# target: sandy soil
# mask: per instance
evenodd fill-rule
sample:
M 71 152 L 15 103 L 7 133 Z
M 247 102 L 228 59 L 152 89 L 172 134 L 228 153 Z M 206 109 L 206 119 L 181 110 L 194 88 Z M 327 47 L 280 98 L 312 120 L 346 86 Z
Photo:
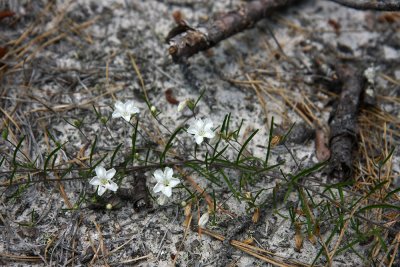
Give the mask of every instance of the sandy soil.
M 400 91 L 400 18 L 384 20 L 382 13 L 355 11 L 327 1 L 305 1 L 258 23 L 255 27 L 223 42 L 208 53 L 201 53 L 191 58 L 186 77 L 180 66 L 173 63 L 167 51 L 165 36 L 175 26 L 171 13 L 179 8 L 188 22 L 195 25 L 219 12 L 233 9 L 244 2 L 240 1 L 113 1 L 77 0 L 73 1 L 57 1 L 52 5 L 42 1 L 22 1 L 13 7 L 18 20 L 10 18 L 0 21 L 0 46 L 5 46 L 33 26 L 21 43 L 20 56 L 6 57 L 9 70 L 0 73 L 2 121 L 10 114 L 14 121 L 7 121 L 10 128 L 8 142 L 1 140 L 1 157 L 7 159 L 1 166 L 2 172 L 12 170 L 12 152 L 22 136 L 26 136 L 22 151 L 38 167 L 44 166 L 47 157 L 56 147 L 56 142 L 65 143 L 54 164 L 70 163 L 85 167 L 91 154 L 91 145 L 97 136 L 96 160 L 108 153 L 107 163 L 118 143 L 123 151 L 130 152 L 132 127 L 121 119 L 110 118 L 115 101 L 134 100 L 141 111 L 139 115 L 141 136 L 137 141 L 140 147 L 146 147 L 146 140 L 167 142 L 171 131 L 193 122 L 192 113 L 187 109 L 179 113 L 174 101 L 166 98 L 165 91 L 170 89 L 175 100 L 196 99 L 205 90 L 196 110 L 196 117 L 211 117 L 216 125 L 221 125 L 226 114 L 231 114 L 233 128 L 243 124 L 239 141 L 243 143 L 255 129 L 260 130 L 248 147 L 249 153 L 264 158 L 272 116 L 278 132 L 284 134 L 295 122 L 294 133 L 286 147 L 279 145 L 272 150 L 271 163 L 286 161 L 280 168 L 286 174 L 318 163 L 313 134 L 301 136 L 312 128 L 289 103 L 312 103 L 313 115 L 326 126 L 333 106 L 324 86 L 315 82 L 314 58 L 319 57 L 327 62 L 326 73 L 337 63 L 329 49 L 335 49 L 341 57 L 362 58 L 366 67 L 376 67 L 377 74 L 374 86 L 375 94 L 398 99 Z M 118 210 L 92 210 L 79 201 L 85 193 L 94 194 L 94 188 L 84 179 L 55 183 L 34 183 L 25 188 L 18 186 L 0 187 L 1 214 L 0 227 L 0 265 L 51 266 L 107 265 L 170 266 L 175 262 L 180 266 L 270 266 L 263 261 L 229 246 L 207 235 L 185 230 L 183 224 L 185 217 L 181 202 L 189 198 L 186 189 L 174 189 L 174 195 L 164 207 L 154 203 L 152 209 L 136 212 L 131 202 L 124 202 Z M 253 238 L 254 243 L 280 257 L 311 264 L 322 248 L 321 244 L 305 238 L 301 249 L 297 251 L 295 242 L 296 230 L 288 218 L 290 207 L 299 205 L 297 195 L 291 194 L 286 202 L 273 207 L 273 189 L 279 182 L 271 176 L 254 181 L 246 190 L 254 192 L 265 188 L 259 199 L 269 204 L 263 209 L 260 223 L 245 228 L 235 239 L 242 240 Z M 218 186 L 194 172 L 192 176 L 209 194 L 213 193 L 229 213 L 218 212 L 207 225 L 208 229 L 227 236 L 252 215 L 246 213 L 248 202 L 235 200 L 225 183 Z M 371 266 L 371 244 L 364 245 L 356 243 L 353 248 L 333 258 L 333 266 Z M 182 132 L 178 136 L 182 146 L 175 146 L 177 154 L 189 158 L 194 149 L 192 136 Z M 400 121 L 399 102 L 378 98 L 377 106 L 396 120 Z M 132 57 L 140 70 L 150 103 L 156 108 L 158 121 L 153 118 L 145 102 L 140 80 L 132 65 Z M 193 223 L 208 209 L 205 201 L 201 199 L 192 205 Z M 399 153 L 397 149 L 392 160 L 393 186 L 399 186 Z M 41 260 L 30 263 L 26 260 L 11 261 L 5 255 L 40 256 Z M 120 173 L 121 187 L 130 188 L 133 180 L 132 173 Z M 145 173 L 150 193 L 156 182 L 150 170 Z M 332 225 L 326 223 L 320 231 L 325 240 L 329 235 Z M 229 177 L 238 185 L 239 171 L 229 171 Z M 116 165 L 122 162 L 125 154 L 121 152 L 116 156 Z M 5 184 L 10 174 L 1 173 L 0 183 Z M 146 158 L 146 150 L 138 149 L 139 160 Z M 65 177 L 85 176 L 82 172 L 74 171 Z M 391 145 L 398 145 L 398 136 L 392 134 Z M 21 152 L 16 154 L 17 161 L 26 162 Z M 323 256 L 316 261 L 319 266 L 327 263 Z M 329 182 L 325 175 L 315 174 L 323 182 Z M 17 174 L 16 179 L 27 179 L 26 174 Z M 106 123 L 94 113 L 93 105 Z M 75 207 L 80 209 L 70 209 L 66 199 Z M 263 81 L 261 86 L 248 81 Z M 204 156 L 204 147 L 199 152 L 200 157 Z M 61 178 L 50 173 L 48 178 Z M 323 199 L 315 195 L 316 202 Z M 83 161 L 73 163 L 78 157 Z

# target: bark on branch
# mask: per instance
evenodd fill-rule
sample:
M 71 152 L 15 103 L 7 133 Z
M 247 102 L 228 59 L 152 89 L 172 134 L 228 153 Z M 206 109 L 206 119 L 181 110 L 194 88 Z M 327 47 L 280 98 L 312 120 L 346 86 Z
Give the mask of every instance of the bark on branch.
M 337 108 L 330 123 L 331 130 L 330 139 L 331 156 L 330 163 L 330 174 L 334 176 L 334 178 L 349 178 L 352 174 L 352 164 L 353 160 L 352 156 L 353 150 L 357 142 L 356 132 L 357 126 L 357 117 L 363 91 L 365 80 L 361 72 L 353 65 L 342 66 L 337 67 L 337 72 L 340 80 L 343 82 L 342 90 Z
M 349 0 L 329 0 L 331 1 L 347 7 L 348 7 L 361 10 L 366 10 L 387 11 L 399 11 L 400 9 L 400 1 L 398 0 L 377 1 L 373 0 L 371 1 Z
M 244 4 L 238 9 L 224 14 L 205 24 L 194 28 L 184 23 L 171 30 L 166 39 L 166 41 L 169 45 L 169 52 L 175 62 L 185 62 L 186 59 L 197 53 L 208 49 L 214 46 L 223 40 L 235 34 L 251 27 L 260 20 L 273 12 L 301 0 L 253 0 Z

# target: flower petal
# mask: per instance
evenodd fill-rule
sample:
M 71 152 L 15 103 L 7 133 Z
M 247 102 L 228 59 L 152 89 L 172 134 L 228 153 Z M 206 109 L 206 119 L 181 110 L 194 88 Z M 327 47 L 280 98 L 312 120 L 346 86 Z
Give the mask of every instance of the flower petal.
M 206 132 L 204 136 L 204 137 L 212 139 L 215 135 L 215 132 L 211 131 L 207 132 Z
M 207 125 L 204 129 L 205 132 L 213 132 L 212 126 L 210 124 L 208 127 Z
M 157 183 L 153 189 L 153 192 L 157 193 L 163 190 L 164 186 L 162 183 Z
M 198 145 L 200 145 L 203 141 L 204 138 L 201 136 L 197 135 L 196 137 L 195 135 L 195 140 Z
M 172 193 L 172 188 L 168 186 L 166 187 L 164 186 L 161 191 L 162 193 L 168 197 L 171 197 Z
M 89 183 L 92 185 L 97 186 L 101 184 L 101 183 L 100 179 L 96 176 L 92 178 Z
M 111 181 L 110 180 L 109 184 L 106 185 L 106 188 L 112 191 L 116 192 L 118 190 L 118 186 L 115 182 Z
M 104 167 L 100 166 L 99 166 L 95 168 L 96 175 L 101 179 L 106 178 L 106 169 Z
M 198 133 L 198 129 L 196 128 L 192 125 L 187 129 L 187 131 L 188 133 L 194 135 Z
M 127 115 L 122 115 L 122 118 L 127 121 L 129 122 L 131 118 L 131 114 L 125 114 Z
M 179 184 L 180 184 L 180 180 L 176 178 L 172 178 L 169 183 L 169 186 L 172 188 Z
M 106 172 L 106 177 L 108 180 L 112 179 L 116 172 L 117 171 L 113 168 L 107 171 Z
M 131 100 L 130 100 L 125 103 L 125 111 L 130 114 L 132 114 L 139 113 L 139 109 L 136 107 L 135 106 L 133 101 Z
M 162 170 L 161 169 L 157 169 L 153 174 L 154 177 L 158 183 L 159 183 L 163 182 L 164 178 L 164 174 Z
M 202 119 L 197 119 L 194 124 L 195 126 L 198 130 L 204 128 L 204 123 Z
M 168 167 L 167 166 L 164 170 L 164 175 L 165 179 L 170 180 L 172 179 L 173 175 L 173 169 Z
M 98 189 L 98 194 L 99 196 L 103 195 L 106 190 L 107 189 L 103 186 L 99 186 Z
M 115 110 L 120 111 L 124 110 L 124 104 L 120 101 L 116 101 L 115 106 L 114 104 Z
M 133 107 L 130 112 L 133 114 L 138 113 L 140 112 L 139 108 L 135 107 Z
M 118 118 L 122 116 L 122 115 L 119 110 L 115 110 L 112 114 L 112 118 Z

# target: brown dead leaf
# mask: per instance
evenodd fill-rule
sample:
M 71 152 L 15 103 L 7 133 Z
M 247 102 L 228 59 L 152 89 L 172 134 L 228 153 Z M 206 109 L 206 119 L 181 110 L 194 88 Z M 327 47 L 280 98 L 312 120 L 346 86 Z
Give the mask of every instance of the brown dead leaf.
M 311 234 L 308 238 L 310 242 L 314 245 L 317 243 L 317 239 L 316 239 L 315 235 Z
M 0 59 L 4 57 L 8 51 L 9 50 L 5 47 L 0 47 Z
M 303 240 L 304 240 L 303 236 L 301 232 L 301 227 L 300 223 L 297 223 L 296 221 L 295 226 L 295 248 L 294 248 L 296 252 L 300 253 L 303 246 Z
M 174 12 L 173 10 L 172 16 L 176 24 L 180 25 L 185 24 L 187 24 L 184 21 L 184 14 L 179 10 L 175 10 Z
M 252 218 L 252 220 L 254 224 L 258 223 L 260 216 L 260 210 L 259 208 L 255 208 Z
M 388 23 L 393 24 L 391 23 L 399 22 L 400 20 L 400 14 L 399 14 L 395 12 L 388 12 L 383 14 L 378 17 L 378 22 L 383 23 Z
M 176 105 L 180 104 L 179 103 L 179 101 L 174 97 L 173 92 L 171 88 L 170 88 L 165 91 L 166 100 L 171 104 Z
M 189 216 L 191 214 L 191 210 L 192 204 L 190 201 L 185 207 L 184 209 L 184 213 L 185 217 Z
M 4 11 L 0 11 L 0 21 L 5 18 L 14 16 L 15 14 L 15 13 L 9 10 L 2 10 Z
M 280 135 L 276 135 L 272 137 L 271 143 L 271 147 L 275 147 L 276 145 L 280 144 L 283 138 L 284 137 Z
M 296 252 L 300 253 L 303 246 L 303 238 L 301 233 L 296 233 L 295 238 L 295 248 L 294 248 Z
M 336 34 L 339 34 L 340 32 L 341 27 L 340 23 L 336 20 L 332 19 L 330 19 L 329 18 L 328 23 L 334 30 Z
M 184 211 L 185 219 L 183 223 L 183 226 L 188 227 L 189 227 L 192 219 L 191 210 L 192 212 L 192 203 L 190 202 L 185 206 Z

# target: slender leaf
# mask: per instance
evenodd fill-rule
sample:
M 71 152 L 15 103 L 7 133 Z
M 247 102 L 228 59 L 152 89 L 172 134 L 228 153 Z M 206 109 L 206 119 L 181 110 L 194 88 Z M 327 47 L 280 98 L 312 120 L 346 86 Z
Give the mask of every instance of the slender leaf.
M 269 138 L 268 143 L 266 156 L 264 164 L 264 166 L 267 166 L 268 164 L 269 157 L 270 155 L 271 145 L 273 134 L 274 118 L 275 117 L 272 117 L 271 122 L 269 134 Z
M 114 166 L 114 160 L 123 143 L 120 143 L 116 148 L 114 151 L 112 156 L 111 159 L 110 165 L 113 166 Z
M 385 201 L 391 197 L 393 195 L 399 192 L 400 192 L 400 187 L 398 188 L 397 188 L 388 193 L 385 197 L 384 200 Z
M 394 152 L 395 148 L 394 146 L 389 153 L 388 155 L 383 161 L 379 162 L 379 167 L 381 167 L 386 164 L 386 163 L 392 156 Z
M 214 161 L 218 159 L 218 157 L 222 155 L 227 149 L 229 146 L 230 145 L 226 145 L 224 148 L 211 158 L 210 165 L 212 165 Z M 214 152 L 214 154 L 216 150 L 215 148 Z
M 230 180 L 225 174 L 222 170 L 219 170 L 219 172 L 222 176 L 228 186 L 228 187 L 233 194 L 236 199 L 240 202 L 240 193 L 234 188 L 233 184 Z
M 179 127 L 171 136 L 167 143 L 163 152 L 161 156 L 160 157 L 160 163 L 162 166 L 165 159 L 166 154 L 171 147 L 172 147 L 173 143 L 173 141 L 176 136 L 183 128 L 184 127 Z
M 26 136 L 23 136 L 17 145 L 14 151 L 13 155 L 13 159 L 12 161 L 14 166 L 17 166 L 16 158 L 17 154 L 18 150 L 19 151 L 23 141 L 24 141 L 24 140 Z
M 131 153 L 132 163 L 134 162 L 136 151 L 136 143 L 138 128 L 139 120 L 137 120 L 135 125 L 134 132 L 133 132 L 131 141 L 132 145 Z
M 90 165 L 92 165 L 92 161 L 94 152 L 96 147 L 97 141 L 97 136 L 96 134 L 95 139 L 91 147 L 89 162 L 90 162 Z
M 257 133 L 260 130 L 258 129 L 254 131 L 247 139 L 242 146 L 239 152 L 236 160 L 236 164 L 238 164 L 240 159 L 241 155 L 248 144 L 253 138 Z

